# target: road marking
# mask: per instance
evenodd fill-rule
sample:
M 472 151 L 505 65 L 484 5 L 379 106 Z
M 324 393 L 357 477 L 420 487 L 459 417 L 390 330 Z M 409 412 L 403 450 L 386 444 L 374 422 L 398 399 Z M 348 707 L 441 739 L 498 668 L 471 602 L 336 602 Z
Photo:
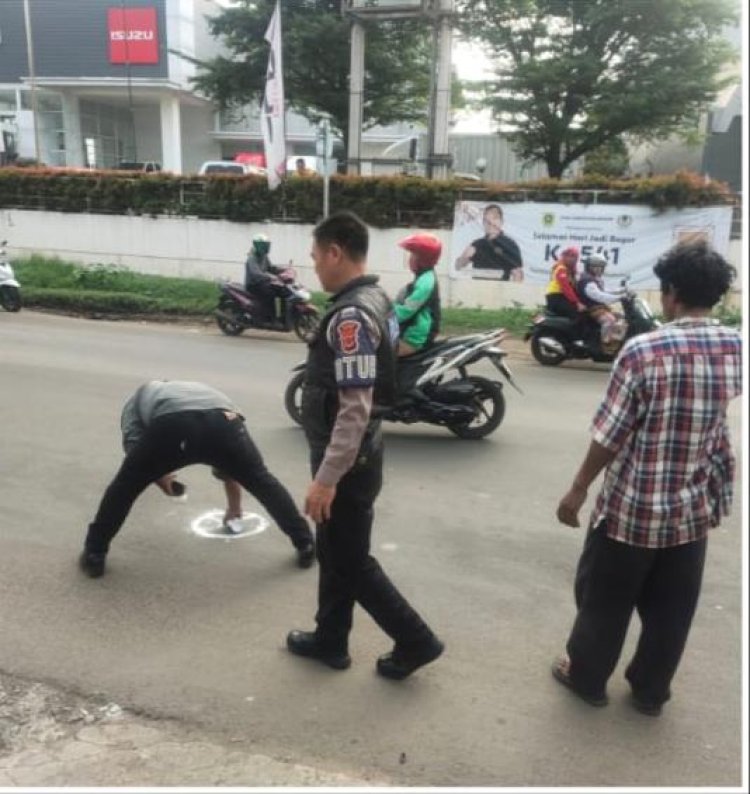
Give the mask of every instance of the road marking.
M 234 528 L 239 527 L 239 531 L 232 531 L 225 528 L 223 517 L 225 512 L 221 509 L 214 509 L 201 514 L 191 522 L 190 529 L 197 536 L 204 538 L 231 540 L 249 537 L 262 533 L 267 529 L 270 523 L 266 518 L 257 514 L 245 512 L 241 519 L 233 521 Z

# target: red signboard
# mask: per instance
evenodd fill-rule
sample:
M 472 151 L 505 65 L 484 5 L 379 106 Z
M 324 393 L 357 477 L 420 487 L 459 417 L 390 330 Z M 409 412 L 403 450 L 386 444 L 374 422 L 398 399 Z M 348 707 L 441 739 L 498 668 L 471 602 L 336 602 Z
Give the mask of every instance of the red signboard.
M 136 8 L 108 8 L 109 59 L 112 64 L 157 64 L 159 60 L 159 41 L 157 25 L 157 12 L 155 8 L 140 7 Z

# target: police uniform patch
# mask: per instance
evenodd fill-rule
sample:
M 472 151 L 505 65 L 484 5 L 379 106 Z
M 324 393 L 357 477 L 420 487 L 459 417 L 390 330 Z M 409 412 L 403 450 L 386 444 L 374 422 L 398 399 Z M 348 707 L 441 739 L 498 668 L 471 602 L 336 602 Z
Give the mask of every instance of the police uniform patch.
M 337 385 L 341 388 L 370 388 L 375 385 L 377 370 L 376 346 L 367 324 L 358 310 L 347 307 L 339 316 L 330 338 L 334 352 L 334 369 Z

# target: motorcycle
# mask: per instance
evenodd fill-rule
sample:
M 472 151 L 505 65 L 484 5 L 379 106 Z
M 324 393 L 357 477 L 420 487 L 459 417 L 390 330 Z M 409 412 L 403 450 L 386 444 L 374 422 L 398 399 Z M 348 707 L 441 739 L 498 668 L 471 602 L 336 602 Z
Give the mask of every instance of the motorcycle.
M 0 304 L 6 310 L 10 312 L 16 312 L 20 310 L 22 305 L 21 299 L 20 284 L 15 278 L 14 272 L 6 253 L 7 240 L 3 240 L 0 244 Z
M 497 429 L 505 416 L 505 401 L 502 382 L 484 377 L 468 374 L 467 368 L 487 358 L 517 391 L 521 392 L 504 360 L 508 354 L 498 346 L 506 334 L 503 329 L 483 333 L 452 337 L 436 342 L 415 355 L 399 359 L 397 398 L 392 406 L 375 406 L 374 414 L 387 421 L 409 424 L 419 422 L 443 426 L 461 439 L 482 439 Z M 285 391 L 284 400 L 286 410 L 294 422 L 302 425 L 301 405 L 305 379 L 304 363 L 293 368 L 293 375 Z
M 586 316 L 576 320 L 546 311 L 535 316 L 527 328 L 524 339 L 531 342 L 531 352 L 536 361 L 545 366 L 556 366 L 569 359 L 583 360 L 590 359 L 595 362 L 604 363 L 612 362 L 627 339 L 654 329 L 660 325 L 646 302 L 635 293 L 626 289 L 620 300 L 627 330 L 622 340 L 617 344 L 607 348 L 602 345 L 599 325 L 593 318 Z M 621 286 L 625 288 L 628 280 L 623 279 Z
M 274 318 L 266 320 L 266 312 L 261 303 L 261 298 L 245 290 L 242 285 L 227 281 L 219 285 L 221 294 L 215 314 L 218 327 L 228 336 L 237 336 L 248 328 L 253 328 L 288 332 L 293 331 L 303 341 L 308 342 L 312 340 L 319 324 L 319 311 L 310 301 L 311 293 L 297 282 L 295 269 L 289 267 L 271 277 L 271 282 L 278 294 L 274 299 Z

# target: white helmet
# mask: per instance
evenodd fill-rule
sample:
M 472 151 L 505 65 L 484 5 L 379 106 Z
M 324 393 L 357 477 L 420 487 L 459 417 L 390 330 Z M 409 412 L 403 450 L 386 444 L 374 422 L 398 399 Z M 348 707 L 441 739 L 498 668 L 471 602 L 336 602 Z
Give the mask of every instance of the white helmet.
M 602 274 L 607 266 L 607 260 L 603 255 L 595 253 L 587 258 L 584 264 L 585 271 L 589 273 L 593 267 L 600 267 Z

